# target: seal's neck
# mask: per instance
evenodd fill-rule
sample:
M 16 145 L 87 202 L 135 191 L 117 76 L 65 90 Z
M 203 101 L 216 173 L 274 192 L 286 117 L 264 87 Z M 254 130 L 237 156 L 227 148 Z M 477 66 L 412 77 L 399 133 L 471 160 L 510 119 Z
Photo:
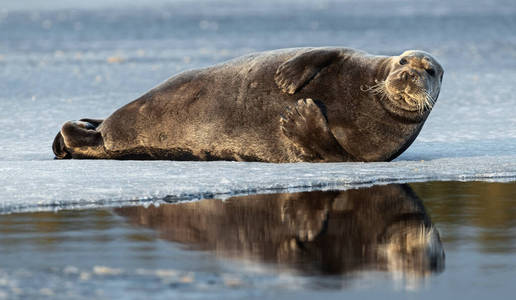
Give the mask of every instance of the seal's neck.
M 369 67 L 370 76 L 376 80 L 377 81 L 385 81 L 391 71 L 392 66 L 391 59 L 390 57 L 374 57 L 370 68 Z

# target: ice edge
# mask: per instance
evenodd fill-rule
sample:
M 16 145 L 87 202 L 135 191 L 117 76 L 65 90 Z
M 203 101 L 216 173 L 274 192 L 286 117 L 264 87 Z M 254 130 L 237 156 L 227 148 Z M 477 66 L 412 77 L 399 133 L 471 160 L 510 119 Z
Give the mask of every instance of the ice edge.
M 128 206 L 139 206 L 160 205 L 160 203 L 177 203 L 202 200 L 203 199 L 226 199 L 232 197 L 259 194 L 292 193 L 296 192 L 319 191 L 356 189 L 368 187 L 375 185 L 381 185 L 436 181 L 455 181 L 464 182 L 473 181 L 496 182 L 504 183 L 516 181 L 516 172 L 506 175 L 464 175 L 444 177 L 440 176 L 432 176 L 389 178 L 379 178 L 375 180 L 362 180 L 343 182 L 340 180 L 323 182 L 310 184 L 292 185 L 282 185 L 271 187 L 253 187 L 246 189 L 235 189 L 228 192 L 215 192 L 205 191 L 189 193 L 181 193 L 166 195 L 163 197 L 131 197 L 134 199 L 109 199 L 89 200 L 83 199 L 76 201 L 58 201 L 51 203 L 40 203 L 17 205 L 3 205 L 0 209 L 0 215 L 16 213 L 60 211 L 61 210 L 73 210 L 96 209 L 110 208 Z

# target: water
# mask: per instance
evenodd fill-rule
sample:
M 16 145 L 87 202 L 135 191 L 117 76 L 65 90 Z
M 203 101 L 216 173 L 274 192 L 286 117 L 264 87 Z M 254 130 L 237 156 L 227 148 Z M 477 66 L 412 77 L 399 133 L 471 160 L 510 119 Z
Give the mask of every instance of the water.
M 426 182 L 410 184 L 394 184 L 342 191 L 313 192 L 232 197 L 224 201 L 212 199 L 183 203 L 161 203 L 157 206 L 134 206 L 111 209 L 63 210 L 58 212 L 18 213 L 0 216 L 0 257 L 0 298 L 14 299 L 48 297 L 60 299 L 166 298 L 193 299 L 261 299 L 265 298 L 306 299 L 324 296 L 332 299 L 361 296 L 365 299 L 383 297 L 396 299 L 416 297 L 426 299 L 461 297 L 508 299 L 514 294 L 513 279 L 516 275 L 516 183 L 444 182 Z

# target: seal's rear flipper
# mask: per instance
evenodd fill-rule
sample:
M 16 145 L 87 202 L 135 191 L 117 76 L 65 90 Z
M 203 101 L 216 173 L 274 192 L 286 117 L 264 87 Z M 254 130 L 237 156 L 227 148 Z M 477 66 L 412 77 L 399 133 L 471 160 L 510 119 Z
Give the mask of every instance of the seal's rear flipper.
M 96 128 L 105 120 L 101 119 L 93 119 L 86 118 L 78 120 L 84 122 L 89 123 L 89 126 L 94 126 L 92 127 Z
M 71 154 L 67 151 L 65 146 L 63 137 L 60 131 L 58 133 L 55 138 L 52 147 L 53 151 L 55 155 L 55 159 L 69 159 L 71 158 Z
M 84 156 L 79 149 L 74 149 L 74 148 L 102 146 L 103 142 L 102 137 L 100 132 L 95 130 L 102 121 L 102 120 L 83 119 L 80 121 L 68 121 L 63 125 L 61 130 L 54 139 L 53 148 L 54 153 L 57 159 L 64 159 L 76 157 L 73 155 L 76 151 L 79 157 Z

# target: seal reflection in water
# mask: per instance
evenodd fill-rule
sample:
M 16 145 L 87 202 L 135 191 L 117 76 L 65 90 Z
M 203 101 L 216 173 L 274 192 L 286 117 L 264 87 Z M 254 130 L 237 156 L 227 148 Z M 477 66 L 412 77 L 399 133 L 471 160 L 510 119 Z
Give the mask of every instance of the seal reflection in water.
M 389 161 L 401 154 L 416 138 L 438 97 L 444 70 L 431 54 L 421 51 L 407 51 L 397 56 L 376 56 L 348 48 L 295 48 L 251 54 L 212 67 L 184 72 L 173 77 L 115 112 L 105 120 L 87 119 L 66 122 L 54 140 L 53 148 L 56 158 L 209 160 L 229 160 L 274 162 Z
M 407 185 L 388 185 L 358 190 L 257 195 L 231 198 L 224 201 L 212 199 L 186 203 L 161 205 L 157 207 L 129 207 L 116 209 L 117 213 L 128 218 L 129 222 L 156 230 L 161 238 L 187 245 L 194 249 L 214 251 L 218 256 L 245 259 L 257 262 L 276 263 L 282 268 L 293 269 L 309 274 L 347 274 L 363 270 L 381 270 L 406 274 L 417 277 L 443 270 L 445 256 L 438 232 L 433 225 L 421 201 Z

